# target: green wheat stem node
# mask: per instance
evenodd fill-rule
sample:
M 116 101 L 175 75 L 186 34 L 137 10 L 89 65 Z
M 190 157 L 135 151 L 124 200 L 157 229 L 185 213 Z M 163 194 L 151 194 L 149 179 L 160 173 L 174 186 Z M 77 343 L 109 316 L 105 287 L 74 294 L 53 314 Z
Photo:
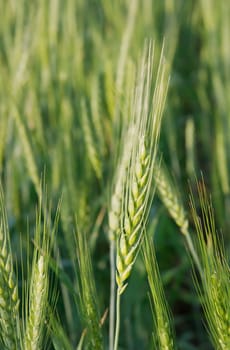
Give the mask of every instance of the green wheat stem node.
M 2 188 L 0 188 L 0 328 L 1 336 L 0 338 L 5 349 L 13 350 L 17 350 L 19 346 L 20 334 L 19 326 L 19 322 L 18 305 L 19 307 L 18 289 L 17 284 L 15 278 L 13 267 L 13 260 L 10 246 L 9 237 L 9 232 L 3 198 Z

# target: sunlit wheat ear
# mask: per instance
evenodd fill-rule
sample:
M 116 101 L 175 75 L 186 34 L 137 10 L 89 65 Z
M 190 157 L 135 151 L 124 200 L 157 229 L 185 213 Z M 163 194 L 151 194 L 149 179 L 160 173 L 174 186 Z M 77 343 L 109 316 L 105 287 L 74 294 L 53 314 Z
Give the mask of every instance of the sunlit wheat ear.
M 167 76 L 166 67 L 163 61 L 163 57 L 160 59 L 155 82 L 153 82 L 153 70 L 156 66 L 153 66 L 153 49 L 151 43 L 145 51 L 137 79 L 133 99 L 131 103 L 131 110 L 132 116 L 130 124 L 133 125 L 134 132 L 129 165 L 124 183 L 122 197 L 122 208 L 120 218 L 120 232 L 117 241 L 117 261 L 116 265 L 117 271 L 116 277 L 118 289 L 118 293 L 122 294 L 127 285 L 127 280 L 130 274 L 137 255 L 142 237 L 143 230 L 145 226 L 153 194 L 152 179 L 153 181 L 153 172 L 156 156 L 156 149 L 158 142 L 161 121 L 162 111 L 167 91 Z M 152 94 L 152 84 L 155 83 L 154 87 L 154 91 Z
M 7 222 L 5 209 L 4 207 L 2 190 L 0 187 L 0 324 L 1 338 L 3 343 L 4 349 L 11 350 L 15 350 L 19 349 L 19 319 L 18 308 L 19 304 L 17 284 L 16 283 L 13 268 L 13 261 L 9 241 L 9 234 Z
M 192 214 L 198 237 L 197 246 L 202 267 L 202 273 L 201 280 L 196 279 L 196 286 L 203 302 L 203 307 L 210 334 L 215 348 L 218 349 L 225 350 L 230 349 L 230 290 L 229 286 L 230 280 L 230 270 L 228 262 L 228 257 L 224 249 L 224 246 L 218 237 L 215 226 L 214 212 L 203 181 L 198 184 L 198 191 L 201 210 L 201 215 L 199 216 L 195 208 L 195 204 L 192 196 L 191 201 Z

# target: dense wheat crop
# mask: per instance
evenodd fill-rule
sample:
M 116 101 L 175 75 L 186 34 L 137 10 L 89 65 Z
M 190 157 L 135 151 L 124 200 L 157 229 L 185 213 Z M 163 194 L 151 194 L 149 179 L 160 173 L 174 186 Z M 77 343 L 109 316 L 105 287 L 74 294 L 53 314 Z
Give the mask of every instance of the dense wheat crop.
M 88 349 L 131 350 L 145 349 L 230 350 L 230 275 L 229 271 L 230 189 L 230 2 L 225 0 L 131 0 L 49 0 L 0 0 L 0 299 L 0 349 L 19 350 L 53 349 L 58 350 Z

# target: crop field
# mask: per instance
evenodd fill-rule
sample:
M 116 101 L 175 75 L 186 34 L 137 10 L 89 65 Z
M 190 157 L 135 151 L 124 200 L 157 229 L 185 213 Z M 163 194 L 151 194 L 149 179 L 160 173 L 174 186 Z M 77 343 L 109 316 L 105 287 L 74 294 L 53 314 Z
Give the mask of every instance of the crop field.
M 230 350 L 230 111 L 230 1 L 224 0 L 33 0 L 0 0 L 0 295 L 0 350 L 176 350 Z

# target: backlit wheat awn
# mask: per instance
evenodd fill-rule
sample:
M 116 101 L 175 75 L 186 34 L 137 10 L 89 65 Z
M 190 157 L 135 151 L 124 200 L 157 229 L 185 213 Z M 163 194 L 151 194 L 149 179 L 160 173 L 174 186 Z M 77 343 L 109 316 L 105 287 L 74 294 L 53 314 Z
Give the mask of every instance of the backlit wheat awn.
M 142 59 L 141 65 L 137 75 L 136 84 L 131 102 L 131 114 L 130 125 L 133 129 L 133 135 L 129 163 L 125 180 L 123 185 L 121 199 L 122 197 L 120 220 L 120 227 L 117 239 L 116 268 L 117 294 L 117 309 L 116 332 L 115 336 L 114 349 L 118 347 L 120 308 L 120 296 L 124 291 L 127 285 L 127 280 L 130 275 L 132 268 L 139 250 L 153 194 L 152 179 L 153 181 L 153 173 L 156 157 L 156 147 L 158 143 L 161 120 L 164 103 L 167 91 L 168 82 L 166 65 L 163 58 L 162 52 L 156 74 L 155 70 L 152 42 L 145 49 Z M 154 92 L 152 88 L 154 76 L 155 77 Z

